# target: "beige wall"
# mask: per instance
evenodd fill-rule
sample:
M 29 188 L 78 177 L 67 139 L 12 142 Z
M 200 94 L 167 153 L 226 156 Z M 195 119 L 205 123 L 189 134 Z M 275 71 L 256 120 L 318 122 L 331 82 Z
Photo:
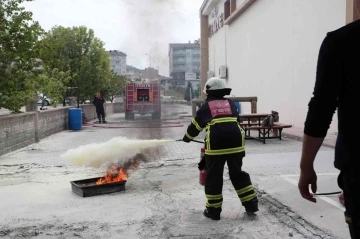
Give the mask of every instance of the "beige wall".
M 268 113 L 272 110 L 279 111 L 282 122 L 291 124 L 295 127 L 302 128 L 304 123 L 307 111 L 307 105 L 312 95 L 316 74 L 317 59 L 320 46 L 327 33 L 345 25 L 346 11 L 346 0 L 278 0 L 274 1 L 268 0 L 256 1 L 229 25 L 225 25 L 212 36 L 208 43 L 208 68 L 215 72 L 215 76 L 219 76 L 219 67 L 225 64 L 228 68 L 228 74 L 227 85 L 233 89 L 232 94 L 239 97 L 258 96 L 258 112 Z M 219 12 L 224 12 L 224 0 L 218 1 Z M 336 115 L 330 131 L 335 132 L 337 122 Z M 251 108 L 243 104 L 242 113 L 250 112 Z

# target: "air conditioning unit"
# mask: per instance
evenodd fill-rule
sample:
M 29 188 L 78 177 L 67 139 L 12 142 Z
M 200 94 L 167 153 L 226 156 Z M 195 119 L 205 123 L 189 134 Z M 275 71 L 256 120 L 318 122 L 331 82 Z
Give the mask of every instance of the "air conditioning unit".
M 221 65 L 219 69 L 219 77 L 224 78 L 228 77 L 227 76 L 227 69 L 226 65 Z
M 208 71 L 207 74 L 207 79 L 211 79 L 210 78 L 214 77 L 214 72 L 212 71 Z

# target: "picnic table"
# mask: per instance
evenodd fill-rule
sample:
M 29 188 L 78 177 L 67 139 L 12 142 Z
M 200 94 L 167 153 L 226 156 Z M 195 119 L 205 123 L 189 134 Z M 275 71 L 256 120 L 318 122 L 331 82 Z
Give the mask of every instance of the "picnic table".
M 254 139 L 261 140 L 265 145 L 266 139 L 277 139 L 282 140 L 282 130 L 285 128 L 290 128 L 293 126 L 292 125 L 280 123 L 278 122 L 274 122 L 273 126 L 262 126 L 262 122 L 267 116 L 271 114 L 272 113 L 255 113 L 251 114 L 239 114 L 240 120 L 240 126 L 244 129 L 245 133 L 245 138 L 248 140 Z M 258 137 L 251 136 L 251 131 L 253 130 L 254 131 L 258 131 Z M 270 132 L 274 130 L 278 130 L 278 134 L 276 135 L 277 134 L 270 135 Z
M 240 123 L 245 126 L 246 125 L 250 126 L 253 125 L 261 125 L 262 120 L 266 118 L 269 114 L 270 113 L 255 113 L 251 114 L 239 114 L 240 120 L 241 122 L 246 121 L 248 122 L 246 123 Z

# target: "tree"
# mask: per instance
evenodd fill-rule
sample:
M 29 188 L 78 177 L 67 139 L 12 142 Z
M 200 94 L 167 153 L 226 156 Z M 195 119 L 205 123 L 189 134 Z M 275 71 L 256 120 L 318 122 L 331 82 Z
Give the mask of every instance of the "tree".
M 103 91 L 103 93 L 112 103 L 116 97 L 118 97 L 122 96 L 125 89 L 125 87 L 127 80 L 125 76 L 120 76 L 113 72 L 111 72 L 110 75 L 110 79 L 108 83 L 108 86 Z
M 49 68 L 45 68 L 42 73 L 37 76 L 33 79 L 34 85 L 34 89 L 36 89 L 38 94 L 39 94 L 42 101 L 42 106 L 44 106 L 45 97 L 51 98 L 51 103 L 55 108 L 58 103 L 62 101 L 67 88 L 66 85 L 71 81 L 70 71 L 65 72 L 57 70 L 56 68 L 51 70 Z
M 44 33 L 38 22 L 33 21 L 31 12 L 25 11 L 24 7 L 21 7 L 22 3 L 32 0 L 1 0 L 0 3 L 0 86 L 1 98 L 6 100 L 4 101 L 1 106 L 10 110 L 13 112 L 20 112 L 20 108 L 25 105 L 30 98 L 34 97 L 34 91 L 32 88 L 32 84 L 29 84 L 29 79 L 38 73 L 34 69 L 36 66 L 36 61 L 38 50 L 37 45 L 39 37 Z
M 200 87 L 199 86 L 194 90 L 194 94 L 193 97 L 194 99 L 198 99 L 200 96 Z
M 95 92 L 105 88 L 108 84 L 109 79 L 110 63 L 109 57 L 104 48 L 104 43 L 94 35 L 94 31 L 83 26 L 70 28 L 58 26 L 51 29 L 41 41 L 41 58 L 47 67 L 59 69 L 59 71 L 70 72 L 71 79 L 66 86 L 75 87 L 80 87 L 80 95 L 81 101 L 91 98 Z
M 189 102 L 190 101 L 194 98 L 194 93 L 193 88 L 191 82 L 188 82 L 186 89 L 184 93 L 184 99 Z

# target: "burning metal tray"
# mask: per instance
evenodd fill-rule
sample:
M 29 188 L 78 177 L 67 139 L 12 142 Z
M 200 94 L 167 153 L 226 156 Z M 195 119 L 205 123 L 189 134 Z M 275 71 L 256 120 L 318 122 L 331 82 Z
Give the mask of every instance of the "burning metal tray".
M 71 181 L 72 191 L 76 194 L 83 197 L 87 197 L 106 194 L 114 193 L 116 192 L 125 191 L 125 185 L 126 181 L 122 181 L 113 183 L 109 183 L 97 185 L 96 183 L 98 180 L 102 178 L 103 177 L 99 177 L 95 178 L 87 179 L 75 181 Z

